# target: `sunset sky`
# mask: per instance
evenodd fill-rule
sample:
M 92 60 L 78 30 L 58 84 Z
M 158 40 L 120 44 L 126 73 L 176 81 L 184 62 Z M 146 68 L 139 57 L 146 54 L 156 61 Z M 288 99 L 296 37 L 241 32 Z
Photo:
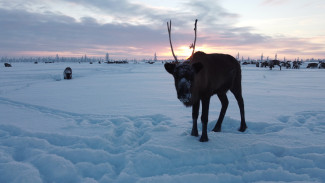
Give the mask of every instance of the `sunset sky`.
M 0 0 L 0 57 L 43 56 L 81 56 L 85 55 L 89 56 L 104 57 L 107 51 L 112 59 L 146 59 L 153 58 L 155 51 L 159 59 L 167 59 L 172 58 L 169 43 L 166 22 L 172 19 L 172 40 L 176 55 L 181 58 L 186 58 L 192 53 L 188 46 L 194 41 L 194 22 L 197 18 L 198 33 L 196 49 L 208 53 L 225 53 L 236 56 L 239 51 L 240 56 L 258 59 L 261 54 L 272 59 L 277 52 L 278 59 L 313 58 L 325 59 L 325 0 L 247 0 L 243 1 L 235 0 L 28 0 Z

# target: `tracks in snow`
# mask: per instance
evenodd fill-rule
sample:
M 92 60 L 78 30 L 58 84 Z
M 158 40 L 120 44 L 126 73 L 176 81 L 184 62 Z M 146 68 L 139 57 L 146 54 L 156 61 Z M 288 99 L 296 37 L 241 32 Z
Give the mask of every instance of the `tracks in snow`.
M 64 121 L 74 121 L 75 126 L 66 127 L 64 131 L 50 133 L 27 131 L 13 125 L 0 125 L 0 172 L 4 172 L 6 176 L 0 178 L 0 183 L 4 180 L 24 180 L 28 177 L 31 182 L 59 182 L 66 181 L 75 182 L 144 181 L 156 181 L 163 180 L 178 181 L 204 179 L 237 182 L 280 181 L 291 181 L 324 182 L 325 178 L 325 146 L 323 142 L 325 111 L 300 112 L 293 116 L 278 116 L 278 121 L 273 123 L 261 122 L 248 122 L 248 131 L 243 134 L 236 131 L 240 123 L 236 120 L 226 117 L 223 126 L 223 133 L 210 133 L 210 143 L 200 143 L 194 138 L 180 132 L 173 137 L 157 142 L 152 142 L 153 136 L 165 133 L 169 133 L 173 126 L 171 119 L 163 115 L 129 116 L 98 115 L 73 113 L 15 101 L 0 97 L 0 104 L 11 106 L 23 110 L 45 114 L 50 118 L 58 118 Z M 66 133 L 80 128 L 84 132 L 91 131 L 99 133 L 96 135 L 70 134 Z M 305 136 L 300 133 L 319 138 L 312 142 L 304 141 Z M 16 176 L 17 172 L 6 172 L 7 168 L 20 169 L 20 173 Z M 209 122 L 209 129 L 213 128 L 215 121 Z M 171 139 L 175 141 L 167 141 Z
M 70 180 L 73 182 L 77 182 L 81 180 L 83 176 L 99 181 L 108 177 L 111 179 L 116 179 L 127 166 L 130 156 L 142 145 L 151 140 L 152 133 L 168 130 L 170 124 L 170 119 L 162 115 L 132 116 L 121 116 L 81 114 L 63 111 L 59 110 L 15 101 L 0 97 L 0 104 L 11 106 L 24 110 L 45 114 L 50 118 L 58 118 L 64 121 L 75 121 L 75 126 L 68 127 L 65 131 L 81 130 L 86 133 L 90 130 L 95 132 L 98 131 L 98 135 L 76 135 L 57 132 L 47 133 L 26 131 L 18 127 L 11 125 L 0 125 L 0 169 L 10 165 L 12 162 L 16 162 L 16 166 L 20 166 L 28 172 L 33 172 L 40 177 L 46 182 L 61 182 L 64 180 Z M 60 174 L 52 170 L 62 169 L 64 166 L 69 173 L 64 173 L 64 168 Z M 38 179 L 32 180 L 36 182 Z

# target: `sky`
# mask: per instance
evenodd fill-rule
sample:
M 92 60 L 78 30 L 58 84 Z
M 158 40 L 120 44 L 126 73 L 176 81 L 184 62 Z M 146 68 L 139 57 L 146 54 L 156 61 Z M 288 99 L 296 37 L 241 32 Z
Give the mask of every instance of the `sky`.
M 276 53 L 279 59 L 292 59 L 325 58 L 325 0 L 247 0 L 243 1 L 235 0 L 88 0 L 0 0 L 0 57 L 22 57 L 51 56 L 80 57 L 84 55 L 91 57 L 104 57 L 107 52 L 112 59 L 148 59 L 153 58 L 156 52 L 158 59 L 172 59 L 166 22 L 172 20 L 172 26 L 171 36 L 175 54 L 180 58 L 186 58 L 190 56 L 192 51 L 189 47 L 194 40 L 194 21 L 198 18 L 196 51 L 203 51 L 207 53 L 223 53 L 235 56 L 239 53 L 240 57 L 259 59 L 262 53 L 264 57 L 274 58 Z

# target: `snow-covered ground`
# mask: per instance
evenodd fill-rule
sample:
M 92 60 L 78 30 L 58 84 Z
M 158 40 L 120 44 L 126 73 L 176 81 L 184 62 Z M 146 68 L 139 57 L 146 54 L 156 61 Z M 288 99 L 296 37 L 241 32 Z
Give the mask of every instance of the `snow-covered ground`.
M 177 100 L 172 76 L 165 71 L 162 64 L 128 64 L 124 65 L 61 63 L 48 64 L 12 63 L 13 68 L 0 67 L 0 183 L 23 182 L 31 183 L 46 182 L 50 183 L 85 182 L 228 182 L 325 182 L 325 85 L 324 80 L 325 70 L 313 69 L 287 70 L 257 68 L 253 66 L 242 66 L 243 92 L 248 129 L 244 134 L 236 131 L 240 124 L 239 108 L 232 94 L 228 93 L 229 107 L 220 133 L 211 132 L 219 115 L 220 103 L 215 95 L 211 100 L 208 131 L 209 143 L 200 143 L 198 137 L 191 136 L 191 108 L 186 108 Z M 63 80 L 63 69 L 69 65 L 73 71 L 73 80 Z

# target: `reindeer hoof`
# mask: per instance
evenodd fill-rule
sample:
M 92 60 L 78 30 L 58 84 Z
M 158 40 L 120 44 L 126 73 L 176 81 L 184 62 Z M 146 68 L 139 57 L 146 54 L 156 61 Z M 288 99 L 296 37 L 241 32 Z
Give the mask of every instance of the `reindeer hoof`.
M 209 140 L 208 137 L 205 137 L 201 136 L 200 141 L 201 142 L 207 142 Z
M 242 132 L 246 132 L 245 131 L 247 128 L 247 126 L 241 126 L 238 130 L 238 131 Z
M 198 137 L 199 136 L 198 131 L 199 130 L 193 130 L 192 128 L 191 136 L 195 136 Z
M 221 127 L 216 127 L 211 131 L 217 132 L 221 132 Z

